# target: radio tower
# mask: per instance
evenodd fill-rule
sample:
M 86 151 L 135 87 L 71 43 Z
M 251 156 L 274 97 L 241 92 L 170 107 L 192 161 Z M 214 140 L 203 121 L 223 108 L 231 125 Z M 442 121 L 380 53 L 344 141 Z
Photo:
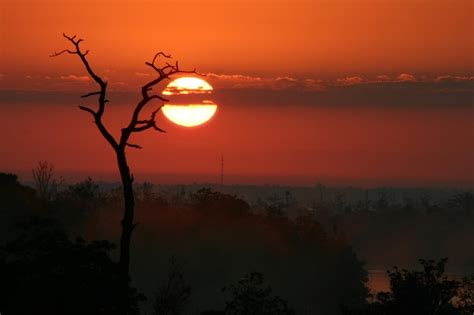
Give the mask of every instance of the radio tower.
M 221 169 L 220 180 L 220 184 L 223 185 L 224 183 L 224 159 L 222 155 L 221 157 Z

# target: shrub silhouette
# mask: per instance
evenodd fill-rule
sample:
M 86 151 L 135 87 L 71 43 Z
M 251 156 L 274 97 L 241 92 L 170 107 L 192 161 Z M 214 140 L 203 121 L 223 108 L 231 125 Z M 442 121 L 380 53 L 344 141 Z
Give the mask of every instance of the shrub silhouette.
M 182 266 L 174 256 L 170 260 L 170 268 L 167 281 L 159 287 L 155 295 L 154 310 L 157 315 L 176 315 L 180 314 L 191 293 L 191 287 L 185 282 L 182 269 Z
M 137 293 L 135 289 L 129 287 L 125 297 L 121 289 L 118 265 L 110 259 L 108 253 L 114 246 L 106 241 L 97 241 L 87 242 L 80 238 L 73 241 L 69 240 L 66 234 L 52 220 L 35 218 L 24 224 L 19 237 L 1 246 L 0 251 L 0 305 L 0 312 L 5 315 L 17 314 L 116 314 L 124 311 L 128 314 L 138 314 L 138 302 L 142 300 L 143 296 Z
M 36 191 L 32 188 L 23 185 L 19 183 L 17 175 L 5 173 L 0 173 L 0 240 L 4 241 L 12 238 L 14 234 L 12 230 L 15 224 L 34 213 L 38 207 L 36 195 Z
M 279 297 L 272 295 L 272 289 L 268 286 L 264 286 L 264 278 L 262 274 L 257 272 L 252 272 L 246 275 L 237 283 L 224 288 L 223 291 L 230 293 L 230 299 L 227 301 L 224 313 L 231 315 L 288 315 L 295 313 L 288 307 L 287 302 Z
M 471 314 L 474 306 L 473 301 L 473 284 L 472 279 L 465 279 L 462 281 L 450 279 L 445 275 L 445 266 L 448 258 L 444 258 L 437 261 L 420 259 L 423 270 L 419 271 L 415 270 L 411 271 L 394 267 L 393 271 L 387 271 L 390 278 L 390 292 L 379 292 L 372 303 L 368 305 L 367 309 L 359 312 L 355 311 L 345 313 L 349 314 L 372 314 L 389 315 L 408 314 L 431 315 L 464 315 Z

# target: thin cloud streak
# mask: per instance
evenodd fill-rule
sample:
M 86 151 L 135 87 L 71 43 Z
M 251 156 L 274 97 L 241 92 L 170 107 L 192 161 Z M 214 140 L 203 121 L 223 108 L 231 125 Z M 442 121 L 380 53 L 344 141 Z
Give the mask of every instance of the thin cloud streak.
M 61 80 L 70 81 L 89 82 L 90 80 L 89 76 L 79 76 L 71 74 L 70 75 L 64 76 L 60 76 L 60 78 Z
M 224 104 L 251 104 L 261 106 L 265 106 L 269 104 L 295 104 L 316 106 L 325 105 L 428 106 L 472 106 L 474 102 L 474 76 L 469 75 L 441 74 L 429 76 L 409 73 L 401 73 L 397 75 L 382 74 L 373 76 L 352 75 L 338 78 L 322 79 L 315 77 L 300 78 L 291 76 L 264 77 L 239 74 L 226 74 L 208 73 L 204 79 L 210 83 L 214 88 L 212 99 Z M 38 99 L 52 98 L 54 100 L 62 99 L 54 96 L 67 93 L 72 95 L 89 92 L 91 80 L 87 77 L 72 74 L 57 76 L 31 75 L 23 77 L 25 82 L 33 80 L 37 86 L 41 85 L 41 90 L 35 89 L 30 83 L 22 92 L 18 86 L 3 85 L 3 91 L 0 91 L 0 101 L 9 102 L 17 102 L 22 99 L 34 100 L 34 94 L 38 94 Z M 112 92 L 116 95 L 122 94 L 121 98 L 135 99 L 140 87 L 151 78 L 152 74 L 136 72 L 134 76 L 126 77 L 120 73 L 112 75 L 106 77 Z M 8 82 L 5 77 L 3 82 Z

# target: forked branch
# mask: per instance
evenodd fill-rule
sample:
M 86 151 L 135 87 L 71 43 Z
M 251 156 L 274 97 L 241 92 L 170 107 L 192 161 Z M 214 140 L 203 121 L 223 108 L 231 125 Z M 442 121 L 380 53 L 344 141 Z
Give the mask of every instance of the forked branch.
M 128 141 L 132 133 L 144 131 L 148 129 L 153 129 L 160 132 L 166 132 L 157 126 L 156 115 L 161 108 L 163 103 L 152 113 L 149 119 L 145 120 L 140 120 L 140 114 L 147 104 L 154 100 L 158 100 L 164 103 L 169 101 L 158 93 L 152 95 L 150 91 L 165 79 L 169 80 L 173 75 L 186 74 L 194 74 L 204 76 L 205 74 L 198 73 L 196 69 L 190 70 L 181 70 L 178 61 L 173 62 L 165 62 L 160 66 L 157 61 L 162 58 L 171 60 L 172 56 L 161 51 L 155 54 L 151 62 L 145 62 L 146 65 L 150 67 L 157 73 L 157 77 L 143 85 L 141 89 L 142 98 L 137 104 L 134 109 L 130 122 L 127 127 L 123 128 L 119 142 L 114 138 L 103 124 L 102 119 L 105 109 L 105 105 L 108 101 L 106 100 L 107 82 L 94 72 L 89 63 L 86 57 L 90 50 L 83 52 L 80 46 L 82 39 L 78 39 L 74 36 L 62 35 L 73 45 L 74 49 L 65 49 L 55 53 L 50 57 L 54 57 L 66 54 L 73 54 L 78 55 L 85 67 L 89 75 L 99 86 L 99 91 L 90 92 L 80 97 L 85 98 L 98 95 L 98 106 L 97 111 L 85 106 L 79 106 L 80 109 L 89 113 L 93 116 L 96 124 L 102 134 L 114 149 L 120 149 L 125 150 L 126 146 L 138 148 L 138 145 L 131 145 Z
M 63 37 L 73 44 L 75 50 L 66 49 L 59 52 L 55 52 L 51 57 L 59 56 L 65 53 L 71 54 L 75 54 L 79 56 L 87 71 L 90 77 L 99 85 L 100 89 L 99 91 L 86 94 L 82 96 L 83 98 L 95 95 L 99 95 L 98 102 L 98 108 L 96 112 L 90 108 L 83 106 L 79 106 L 80 109 L 90 113 L 94 118 L 96 124 L 99 130 L 103 136 L 109 143 L 114 149 L 118 146 L 117 142 L 104 125 L 102 121 L 102 117 L 105 110 L 105 104 L 107 103 L 106 96 L 107 83 L 99 76 L 94 72 L 86 58 L 89 51 L 88 49 L 84 54 L 81 49 L 80 44 L 83 40 L 81 39 L 76 39 L 76 35 L 72 36 L 68 36 L 63 33 Z
M 156 119 L 156 114 L 161 108 L 163 104 L 158 107 L 151 115 L 150 119 L 146 120 L 140 120 L 139 118 L 142 111 L 149 102 L 155 99 L 165 103 L 169 100 L 158 94 L 148 94 L 151 90 L 165 79 L 170 79 L 173 75 L 184 74 L 191 74 L 204 75 L 197 72 L 196 69 L 192 70 L 180 70 L 178 61 L 175 61 L 174 65 L 167 62 L 160 67 L 157 63 L 161 56 L 166 59 L 172 59 L 171 55 L 165 53 L 161 51 L 156 53 L 151 62 L 145 62 L 145 64 L 155 70 L 158 76 L 141 87 L 142 98 L 135 108 L 130 122 L 127 127 L 122 129 L 122 135 L 119 144 L 120 146 L 125 145 L 133 132 L 140 132 L 149 129 L 153 129 L 160 132 L 166 132 L 157 126 Z

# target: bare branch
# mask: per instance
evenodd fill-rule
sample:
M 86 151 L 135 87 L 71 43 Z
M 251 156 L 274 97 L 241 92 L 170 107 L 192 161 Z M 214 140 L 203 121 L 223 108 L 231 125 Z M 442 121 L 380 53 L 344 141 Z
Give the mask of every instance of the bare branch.
M 89 93 L 82 96 L 83 98 L 88 97 L 94 95 L 99 95 L 98 102 L 98 108 L 96 112 L 90 108 L 83 106 L 78 106 L 82 110 L 88 112 L 94 116 L 96 125 L 103 136 L 115 150 L 118 146 L 117 142 L 104 125 L 102 121 L 102 116 L 105 110 L 105 105 L 108 101 L 106 99 L 106 95 L 107 83 L 99 76 L 94 72 L 85 56 L 88 54 L 89 50 L 87 50 L 84 54 L 81 49 L 80 44 L 83 40 L 81 39 L 76 39 L 76 35 L 72 36 L 69 36 L 63 33 L 63 37 L 70 41 L 74 47 L 75 51 L 67 49 L 61 51 L 52 55 L 52 57 L 58 56 L 66 53 L 71 54 L 75 54 L 79 56 L 89 75 L 100 87 L 100 91 Z
M 148 121 L 150 122 L 145 125 L 140 127 L 133 128 L 131 131 L 134 132 L 139 132 L 147 130 L 152 128 L 157 131 L 164 133 L 166 133 L 166 131 L 162 129 L 157 126 L 155 121 Z
M 159 95 L 153 95 L 149 97 L 150 100 L 157 99 L 158 99 L 164 102 L 169 102 L 169 100 Z
M 83 106 L 79 106 L 80 109 L 87 112 L 91 113 L 94 117 L 95 118 L 96 118 L 96 114 L 97 116 L 96 112 L 95 112 L 91 109 L 87 107 Z
M 199 76 L 201 76 L 206 77 L 207 75 L 207 73 L 202 73 L 195 70 L 197 69 L 194 69 L 193 73 Z
M 133 132 L 139 132 L 144 131 L 153 127 L 154 123 L 155 122 L 150 121 L 145 124 L 145 125 L 138 127 L 133 128 L 128 131 Z
M 159 51 L 161 52 L 156 53 L 153 59 L 152 64 L 154 64 L 156 60 L 159 56 L 162 56 L 166 58 L 172 58 L 172 56 L 171 55 L 167 55 L 163 52 Z
M 55 52 L 52 56 L 51 54 L 50 57 L 54 57 L 62 55 L 63 53 L 76 54 L 78 53 L 73 51 L 66 49 L 59 52 Z
M 154 111 L 153 111 L 150 118 L 150 122 L 152 122 L 152 127 L 156 130 L 160 132 L 166 133 L 166 131 L 158 127 L 156 123 L 156 116 L 157 112 L 161 109 L 162 106 L 161 106 Z
M 132 147 L 137 149 L 141 149 L 143 148 L 139 145 L 128 143 L 126 143 L 126 146 Z
M 122 142 L 125 134 L 127 137 L 129 137 L 131 133 L 144 131 L 152 128 L 157 131 L 165 133 L 166 131 L 158 127 L 156 123 L 156 115 L 161 108 L 163 106 L 161 106 L 151 113 L 150 119 L 146 120 L 137 120 L 133 126 L 133 127 L 130 126 L 122 130 Z M 142 126 L 137 126 L 137 125 L 141 125 Z
M 154 130 L 164 133 L 166 133 L 166 131 L 160 128 L 156 125 L 156 121 L 153 125 Z
M 170 79 L 172 75 L 183 74 L 194 74 L 202 76 L 206 74 L 197 73 L 196 69 L 190 70 L 180 70 L 178 60 L 174 64 L 167 62 L 161 67 L 156 65 L 157 58 L 160 56 L 167 58 L 171 58 L 171 55 L 167 55 L 162 52 L 157 52 L 151 62 L 145 62 L 146 65 L 154 69 L 158 73 L 158 77 L 155 78 L 142 86 L 142 99 L 135 108 L 130 122 L 128 127 L 122 129 L 122 135 L 118 146 L 126 146 L 128 139 L 133 132 L 140 132 L 152 128 L 157 131 L 166 132 L 157 126 L 155 118 L 156 114 L 161 108 L 161 106 L 154 112 L 149 120 L 140 120 L 139 117 L 142 110 L 152 99 L 157 99 L 163 102 L 168 102 L 169 100 L 159 94 L 149 95 L 149 92 L 157 85 L 166 79 Z
M 75 40 L 76 36 L 76 35 L 72 36 L 72 37 L 67 35 L 63 32 L 63 36 L 73 44 L 76 50 L 76 51 L 67 50 L 67 49 L 59 53 L 55 53 L 52 57 L 57 56 L 65 52 L 67 52 L 71 54 L 78 54 L 81 59 L 89 75 L 102 87 L 106 85 L 106 82 L 101 79 L 92 69 L 89 64 L 86 58 L 85 58 L 88 53 L 88 51 L 87 50 L 85 54 L 81 51 L 80 44 L 83 40 L 81 39 Z
M 128 139 L 133 132 L 138 132 L 153 128 L 155 131 L 166 132 L 157 126 L 156 119 L 156 115 L 162 105 L 152 113 L 150 119 L 146 120 L 139 120 L 140 114 L 144 107 L 151 101 L 156 99 L 164 103 L 170 101 L 159 94 L 149 95 L 149 92 L 157 85 L 165 79 L 169 80 L 173 75 L 180 74 L 193 74 L 202 75 L 195 70 L 180 70 L 178 61 L 171 63 L 166 62 L 163 66 L 158 66 L 156 63 L 160 56 L 170 60 L 171 56 L 161 51 L 155 54 L 151 62 L 145 62 L 146 65 L 154 69 L 159 74 L 156 78 L 143 85 L 141 90 L 142 94 L 142 99 L 136 106 L 133 112 L 131 120 L 128 126 L 122 129 L 122 134 L 119 142 L 111 135 L 102 123 L 102 116 L 105 110 L 105 105 L 108 101 L 106 98 L 106 93 L 107 83 L 93 71 L 86 58 L 89 51 L 83 52 L 80 46 L 82 39 L 76 39 L 76 35 L 70 36 L 63 33 L 64 38 L 71 42 L 75 50 L 66 49 L 59 52 L 55 52 L 52 57 L 58 56 L 66 53 L 71 54 L 75 54 L 79 56 L 89 75 L 99 86 L 101 90 L 81 95 L 82 98 L 98 95 L 98 107 L 97 111 L 87 107 L 81 106 L 79 108 L 93 115 L 96 125 L 106 140 L 116 149 L 120 148 L 123 149 L 127 146 L 138 148 L 138 146 L 128 143 Z
M 75 35 L 71 37 L 67 36 L 64 32 L 63 34 L 63 38 L 64 37 L 69 40 L 73 42 L 76 36 L 77 35 Z
M 153 63 L 145 62 L 145 64 L 151 67 L 160 74 L 160 76 L 166 77 L 165 76 L 167 75 L 164 73 L 164 69 L 159 68 L 154 65 Z
M 92 92 L 81 96 L 81 98 L 85 98 L 95 95 L 100 95 L 101 93 L 101 91 L 95 91 L 97 92 Z
M 155 119 L 156 115 L 161 108 L 163 106 L 161 106 L 159 107 L 151 113 L 151 115 L 150 120 L 155 121 Z

